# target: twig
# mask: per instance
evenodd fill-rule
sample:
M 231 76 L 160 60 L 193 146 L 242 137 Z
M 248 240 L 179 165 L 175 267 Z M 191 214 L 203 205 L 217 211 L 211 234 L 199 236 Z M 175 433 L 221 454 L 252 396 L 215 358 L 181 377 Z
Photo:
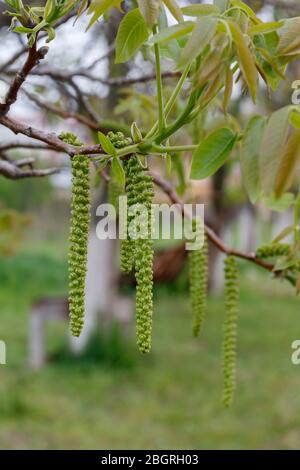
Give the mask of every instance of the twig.
M 18 93 L 21 87 L 31 71 L 39 62 L 39 61 L 45 57 L 48 51 L 48 47 L 43 47 L 39 49 L 36 48 L 36 43 L 29 50 L 27 59 L 25 63 L 19 72 L 17 72 L 13 81 L 10 86 L 6 95 L 4 103 L 0 104 L 0 116 L 6 115 L 9 111 L 11 106 L 17 99 Z
M 255 253 L 248 253 L 238 250 L 232 248 L 226 245 L 218 236 L 209 226 L 205 224 L 205 231 L 210 241 L 223 253 L 247 260 L 256 264 L 260 266 L 269 271 L 273 271 L 274 265 L 268 263 L 261 259 L 257 257 Z M 169 182 L 165 180 L 155 173 L 151 172 L 150 173 L 155 184 L 163 190 L 168 196 L 171 201 L 179 206 L 184 216 L 189 218 L 191 217 L 190 213 L 186 211 L 183 201 L 179 197 L 173 187 Z
M 0 160 L 0 174 L 7 178 L 15 180 L 27 178 L 32 177 L 44 177 L 55 174 L 59 171 L 57 168 L 49 169 L 39 169 L 21 170 L 19 166 L 23 166 L 24 161 L 19 165 L 17 165 L 7 161 Z
M 35 128 L 22 123 L 11 118 L 7 116 L 0 117 L 0 123 L 17 135 L 17 134 L 21 134 L 33 139 L 37 140 L 46 144 L 52 148 L 58 151 L 62 151 L 66 153 L 71 157 L 77 154 L 94 155 L 104 153 L 100 145 L 86 145 L 82 147 L 76 147 L 72 145 L 68 144 L 64 142 L 54 133 L 49 133 Z

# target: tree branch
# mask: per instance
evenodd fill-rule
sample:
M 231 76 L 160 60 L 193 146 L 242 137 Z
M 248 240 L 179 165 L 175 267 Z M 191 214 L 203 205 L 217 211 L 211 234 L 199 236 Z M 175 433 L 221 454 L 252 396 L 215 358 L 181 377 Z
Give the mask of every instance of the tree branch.
M 21 134 L 33 139 L 37 140 L 46 144 L 52 148 L 57 151 L 61 151 L 67 153 L 71 157 L 78 154 L 93 155 L 103 153 L 103 151 L 100 145 L 86 145 L 82 147 L 76 147 L 72 145 L 68 144 L 64 142 L 54 133 L 49 133 L 35 128 L 22 123 L 11 118 L 7 116 L 0 117 L 0 123 L 17 135 L 17 134 Z
M 23 170 L 19 168 L 27 164 L 31 164 L 32 162 L 25 161 L 17 162 L 14 165 L 12 162 L 4 161 L 0 160 L 0 174 L 10 179 L 14 180 L 27 178 L 32 177 L 44 177 L 55 174 L 59 171 L 57 168 L 49 169 L 35 169 Z
M 248 253 L 238 250 L 232 248 L 226 245 L 218 236 L 209 226 L 205 224 L 205 231 L 209 240 L 222 252 L 228 255 L 231 255 L 254 263 L 271 272 L 273 271 L 274 265 L 268 263 L 261 259 L 257 257 L 255 253 Z M 171 201 L 179 206 L 183 215 L 188 218 L 192 217 L 186 210 L 183 202 L 178 196 L 172 185 L 167 181 L 162 178 L 156 173 L 150 172 L 151 175 L 155 184 L 163 190 L 168 196 Z
M 48 51 L 48 47 L 42 47 L 38 50 L 35 43 L 28 51 L 28 55 L 27 59 L 25 63 L 19 72 L 17 72 L 13 81 L 10 86 L 6 95 L 4 103 L 0 104 L 0 116 L 6 115 L 9 111 L 11 106 L 17 99 L 18 93 L 21 87 L 32 70 L 46 55 Z

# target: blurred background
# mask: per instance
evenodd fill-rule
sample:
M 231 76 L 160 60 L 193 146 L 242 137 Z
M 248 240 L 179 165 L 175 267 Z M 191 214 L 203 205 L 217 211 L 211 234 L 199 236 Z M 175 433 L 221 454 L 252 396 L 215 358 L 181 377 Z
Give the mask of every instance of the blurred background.
M 71 340 L 68 333 L 67 312 L 67 260 L 71 181 L 68 157 L 53 152 L 34 149 L 4 149 L 3 145 L 16 140 L 9 131 L 0 127 L 0 158 L 25 158 L 35 156 L 41 167 L 58 166 L 61 172 L 50 177 L 15 181 L 0 177 L 0 340 L 5 341 L 7 349 L 7 364 L 0 367 L 0 449 L 205 449 L 298 448 L 300 439 L 300 367 L 291 364 L 292 342 L 300 337 L 299 301 L 288 284 L 272 280 L 270 274 L 241 262 L 241 300 L 238 342 L 238 383 L 234 405 L 227 411 L 221 405 L 222 379 L 221 350 L 224 309 L 222 270 L 222 257 L 210 248 L 209 301 L 205 327 L 201 338 L 193 339 L 188 291 L 186 258 L 183 243 L 177 240 L 157 241 L 155 261 L 155 308 L 152 353 L 147 357 L 140 356 L 136 350 L 134 324 L 134 286 L 132 278 L 119 275 L 116 242 L 96 240 L 94 209 L 109 197 L 106 182 L 93 173 L 93 219 L 90 236 L 89 267 L 87 282 L 87 321 L 83 336 L 79 341 Z M 83 16 L 74 25 L 74 16 L 60 26 L 47 58 L 28 80 L 17 104 L 12 108 L 11 115 L 40 128 L 59 131 L 73 130 L 85 142 L 93 142 L 97 122 L 103 131 L 121 129 L 128 134 L 128 126 L 134 119 L 143 128 L 149 128 L 155 117 L 155 83 L 133 83 L 135 78 L 152 73 L 151 57 L 146 49 L 127 65 L 114 65 L 113 40 L 122 14 L 115 9 L 107 22 L 101 21 L 86 33 L 87 18 Z M 185 200 L 205 203 L 205 218 L 223 239 L 235 246 L 250 251 L 271 238 L 293 219 L 288 211 L 274 212 L 272 204 L 254 207 L 250 205 L 241 182 L 238 160 L 234 158 L 211 179 L 191 184 L 185 180 L 191 156 L 185 155 L 183 165 L 174 158 L 177 170 L 172 179 Z M 230 110 L 237 127 L 242 127 L 255 112 L 266 113 L 291 102 L 292 82 L 300 78 L 299 61 L 288 69 L 287 79 L 271 97 L 262 83 L 257 108 L 236 85 Z M 24 60 L 25 39 L 8 31 L 8 17 L 0 15 L 0 96 L 4 94 L 9 81 Z M 300 1 L 248 0 L 250 4 L 265 21 L 300 14 Z M 217 106 L 177 138 L 182 143 L 201 138 L 201 132 L 223 125 L 224 117 Z M 177 78 L 165 79 L 168 94 Z M 158 190 L 155 196 L 157 202 L 168 201 Z M 166 54 L 163 65 L 165 72 L 171 68 Z M 77 119 L 78 115 L 86 117 L 87 125 Z M 200 2 L 180 1 L 181 5 Z M 0 10 L 6 10 L 1 1 Z

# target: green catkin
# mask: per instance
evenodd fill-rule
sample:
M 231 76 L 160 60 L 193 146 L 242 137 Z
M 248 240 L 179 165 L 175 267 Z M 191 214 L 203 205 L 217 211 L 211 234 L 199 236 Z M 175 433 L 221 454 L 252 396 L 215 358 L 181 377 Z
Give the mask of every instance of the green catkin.
M 80 335 L 84 322 L 85 286 L 87 259 L 88 238 L 90 217 L 90 193 L 89 170 L 89 160 L 87 156 L 83 155 L 75 155 L 72 159 L 72 189 L 71 212 L 71 217 L 69 245 L 69 298 L 70 326 L 72 334 L 77 337 Z M 70 133 L 61 134 L 60 138 L 70 144 L 79 146 L 81 144 L 74 135 Z
M 135 194 L 134 199 L 139 203 L 144 205 L 147 209 L 148 216 L 147 219 L 147 229 L 148 235 L 146 239 L 139 239 L 135 240 L 134 245 L 135 273 L 137 283 L 136 292 L 136 323 L 137 341 L 138 347 L 141 353 L 149 353 L 151 349 L 152 326 L 153 304 L 153 257 L 154 253 L 153 249 L 152 228 L 153 219 L 152 208 L 152 204 L 154 193 L 152 178 L 144 173 L 136 157 L 133 158 L 137 161 L 138 168 L 133 178 L 133 187 Z
M 193 330 L 194 336 L 199 336 L 202 328 L 205 316 L 207 293 L 208 256 L 208 246 L 206 237 L 204 234 L 204 242 L 203 247 L 199 250 L 192 250 L 188 252 L 189 266 L 189 276 L 190 296 L 193 318 Z M 193 221 L 194 230 L 196 229 L 197 234 L 199 235 L 200 227 L 196 220 Z
M 225 260 L 224 266 L 225 278 L 225 316 L 224 327 L 223 350 L 223 402 L 224 406 L 228 407 L 232 404 L 234 395 L 235 387 L 236 363 L 236 353 L 237 331 L 238 309 L 239 288 L 238 283 L 238 271 L 235 257 L 229 256 Z
M 120 254 L 120 270 L 125 273 L 129 273 L 132 269 L 133 265 L 134 251 L 133 241 L 127 238 L 127 239 L 121 241 Z M 111 131 L 107 135 L 111 142 L 116 148 L 120 149 L 132 144 L 131 138 L 126 138 L 122 132 L 115 133 Z M 126 189 L 128 206 L 135 203 L 128 194 L 128 187 L 131 181 L 130 180 L 131 174 L 128 167 L 130 166 L 129 162 L 131 159 L 127 161 L 125 160 L 123 161 L 126 180 Z M 127 224 L 129 224 L 129 220 L 127 218 Z
M 136 194 L 134 190 L 134 177 L 135 173 L 138 169 L 136 165 L 137 161 L 136 157 L 131 157 L 126 161 L 124 161 L 124 167 L 126 179 L 127 210 L 127 230 L 130 225 L 132 218 L 129 214 L 130 207 L 137 203 L 136 198 Z M 127 232 L 127 239 L 123 240 L 121 244 L 120 261 L 120 268 L 122 272 L 128 273 L 132 270 L 134 262 L 134 241 L 130 239 Z
M 275 243 L 268 245 L 264 245 L 258 248 L 257 252 L 256 253 L 257 257 L 264 259 L 269 258 L 281 256 L 289 254 L 290 248 L 289 244 L 281 243 Z
M 128 209 L 136 204 L 142 204 L 147 210 L 147 223 L 148 227 L 141 227 L 142 230 L 147 228 L 148 236 L 145 240 L 141 238 L 131 239 L 128 235 L 128 239 L 123 241 L 123 257 L 121 251 L 121 268 L 131 270 L 133 263 L 135 266 L 135 274 L 137 283 L 136 292 L 136 320 L 137 342 L 140 352 L 147 353 L 151 350 L 152 319 L 153 307 L 153 253 L 152 226 L 153 219 L 152 208 L 152 204 L 154 193 L 152 178 L 145 173 L 137 157 L 132 155 L 127 161 L 125 165 L 126 179 L 126 191 L 127 195 Z M 128 214 L 128 228 L 133 220 L 133 215 Z

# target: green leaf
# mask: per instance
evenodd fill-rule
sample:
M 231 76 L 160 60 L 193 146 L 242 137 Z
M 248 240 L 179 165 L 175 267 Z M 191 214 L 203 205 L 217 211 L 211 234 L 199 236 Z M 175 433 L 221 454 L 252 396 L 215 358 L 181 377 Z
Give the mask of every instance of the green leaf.
M 259 164 L 260 170 L 260 177 L 265 194 L 269 194 L 273 190 L 281 156 L 282 150 L 286 142 L 289 124 L 289 118 L 291 110 L 289 105 L 274 112 L 271 116 L 266 126 L 263 137 L 260 152 Z
M 272 243 L 276 243 L 280 242 L 284 239 L 289 235 L 294 232 L 294 227 L 293 225 L 289 225 L 280 231 L 280 233 L 276 236 L 272 242 Z
M 263 22 L 258 18 L 253 10 L 247 4 L 240 0 L 231 0 L 231 2 L 232 6 L 236 6 L 237 7 L 241 10 L 246 13 L 248 17 L 252 19 L 254 23 L 258 24 Z
M 181 58 L 178 65 L 179 68 L 184 68 L 195 59 L 199 56 L 204 49 L 211 40 L 215 33 L 217 24 L 217 20 L 212 17 L 203 17 L 198 20 L 197 25 L 193 31 L 187 43 L 182 52 Z
M 113 157 L 111 166 L 112 170 L 112 172 L 118 183 L 121 186 L 122 190 L 125 186 L 126 179 L 124 170 L 119 158 L 117 157 Z
M 177 21 L 180 22 L 184 20 L 183 15 L 180 8 L 177 3 L 176 0 L 163 0 L 164 3 L 170 12 Z
M 260 23 L 255 25 L 250 28 L 249 33 L 254 35 L 255 34 L 259 34 L 275 31 L 283 26 L 284 22 L 283 20 L 275 22 Z
M 281 155 L 277 174 L 275 186 L 275 193 L 278 198 L 291 186 L 300 158 L 300 130 L 298 129 L 293 132 L 290 136 L 285 146 Z
M 116 153 L 116 149 L 115 148 L 111 142 L 108 137 L 101 132 L 99 130 L 98 135 L 99 142 L 105 153 L 106 153 L 109 155 L 113 155 Z
M 192 5 L 181 8 L 183 15 L 192 17 L 203 16 L 220 13 L 220 9 L 215 5 L 207 4 L 195 4 L 197 5 Z
M 257 70 L 255 64 L 255 59 L 249 48 L 248 44 L 246 42 L 243 34 L 240 28 L 236 23 L 231 20 L 227 20 L 231 31 L 232 37 L 236 47 L 239 65 L 245 81 L 247 85 L 253 100 L 255 103 L 257 90 L 258 82 Z
M 33 33 L 33 29 L 31 28 L 26 27 L 22 26 L 18 26 L 13 29 L 13 32 L 18 33 L 24 33 L 28 34 Z
M 294 49 L 295 43 L 299 41 L 300 20 L 300 17 L 299 17 L 286 20 L 284 27 L 282 29 L 278 46 L 277 51 L 278 55 L 283 55 L 289 51 L 290 49 Z
M 172 40 L 185 35 L 189 33 L 194 29 L 195 25 L 195 23 L 191 22 L 183 22 L 166 28 L 162 30 L 158 33 L 153 36 L 150 41 L 153 44 L 157 43 L 161 43 Z
M 293 111 L 290 116 L 290 122 L 294 128 L 299 129 L 300 129 L 300 116 L 299 112 Z
M 230 1 L 228 0 L 214 0 L 213 2 L 214 6 L 218 8 L 221 12 L 223 12 L 227 9 L 229 8 Z
M 87 29 L 88 29 L 104 14 L 111 8 L 115 7 L 116 8 L 120 8 L 120 4 L 122 3 L 122 0 L 93 0 L 89 8 L 88 13 L 93 15 L 90 21 Z
M 137 0 L 138 5 L 143 16 L 148 27 L 151 28 L 158 23 L 159 10 L 160 4 L 160 0 Z
M 120 63 L 128 61 L 136 52 L 143 43 L 148 39 L 149 35 L 146 23 L 139 9 L 138 8 L 128 12 L 121 22 L 119 28 L 116 39 L 116 63 Z
M 190 177 L 192 179 L 203 179 L 213 174 L 223 165 L 233 149 L 237 136 L 229 128 L 221 128 L 213 132 L 200 143 L 193 155 Z
M 281 198 L 277 199 L 274 195 L 270 195 L 270 196 L 265 198 L 264 201 L 266 207 L 273 211 L 280 212 L 284 212 L 288 210 L 294 203 L 294 195 L 291 193 L 285 193 Z
M 243 182 L 251 203 L 254 204 L 257 200 L 259 196 L 261 188 L 259 173 L 259 157 L 261 141 L 266 123 L 266 118 L 259 116 L 254 116 L 249 122 L 245 131 L 241 144 L 241 149 L 240 158 Z

